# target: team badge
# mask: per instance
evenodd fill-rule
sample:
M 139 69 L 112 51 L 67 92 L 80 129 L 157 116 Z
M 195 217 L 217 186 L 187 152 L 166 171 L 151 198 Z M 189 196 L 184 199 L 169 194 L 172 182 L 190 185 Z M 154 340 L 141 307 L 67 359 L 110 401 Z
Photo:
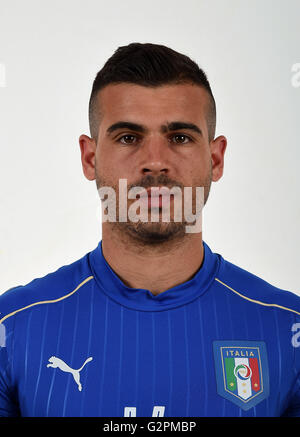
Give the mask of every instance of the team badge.
M 248 410 L 269 396 L 269 375 L 266 346 L 264 342 L 254 341 L 214 341 L 213 344 L 217 385 L 217 390 L 219 395 L 231 401 L 244 410 Z

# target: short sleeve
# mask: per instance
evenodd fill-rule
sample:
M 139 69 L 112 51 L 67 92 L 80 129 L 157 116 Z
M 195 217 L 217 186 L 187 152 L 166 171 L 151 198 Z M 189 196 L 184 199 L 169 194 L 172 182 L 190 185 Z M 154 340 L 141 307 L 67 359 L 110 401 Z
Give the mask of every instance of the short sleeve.
M 11 386 L 11 383 L 8 369 L 9 369 L 8 357 L 7 352 L 7 348 L 3 344 L 0 348 L 0 417 L 15 417 L 20 416 L 18 405 L 15 400 Z

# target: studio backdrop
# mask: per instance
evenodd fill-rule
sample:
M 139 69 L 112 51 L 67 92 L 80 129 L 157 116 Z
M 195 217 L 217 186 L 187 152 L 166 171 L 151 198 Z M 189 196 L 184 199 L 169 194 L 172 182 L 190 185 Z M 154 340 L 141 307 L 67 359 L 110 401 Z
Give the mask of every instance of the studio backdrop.
M 0 226 L 0 293 L 17 285 L 25 284 L 79 258 L 96 247 L 101 238 L 101 207 L 95 183 L 86 180 L 82 172 L 78 139 L 81 133 L 89 134 L 88 117 L 88 102 L 95 75 L 118 47 L 134 42 L 148 42 L 162 44 L 187 55 L 196 62 L 207 74 L 217 105 L 217 135 L 225 135 L 228 141 L 223 178 L 213 185 L 203 213 L 203 238 L 214 252 L 277 286 L 299 294 L 299 210 L 300 106 L 300 35 L 299 28 L 300 0 L 152 0 L 148 2 L 133 0 L 109 2 L 100 0 L 26 0 L 0 0 Z

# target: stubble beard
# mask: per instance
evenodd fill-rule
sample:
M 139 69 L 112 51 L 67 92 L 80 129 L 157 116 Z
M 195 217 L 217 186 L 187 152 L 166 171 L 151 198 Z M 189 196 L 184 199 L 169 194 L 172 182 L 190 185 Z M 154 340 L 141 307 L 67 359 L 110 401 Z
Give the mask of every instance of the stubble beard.
M 134 223 L 128 219 L 126 222 L 119 221 L 119 185 L 113 184 L 98 174 L 97 167 L 95 171 L 96 179 L 96 183 L 97 189 L 108 186 L 114 188 L 116 195 L 116 222 L 106 222 L 107 225 L 111 226 L 111 230 L 120 235 L 123 239 L 127 237 L 134 240 L 141 245 L 153 246 L 172 241 L 180 241 L 191 234 L 186 233 L 186 227 L 192 224 L 186 221 L 182 213 L 182 221 L 174 221 L 172 214 L 172 205 L 170 208 L 171 213 L 169 222 L 163 222 L 161 210 L 159 213 L 159 222 L 151 222 L 150 217 L 150 209 L 148 216 L 148 222 L 139 221 Z M 140 186 L 145 188 L 157 186 L 166 186 L 170 188 L 173 186 L 179 186 L 183 190 L 184 186 L 163 174 L 156 178 L 150 175 L 145 176 L 137 184 L 128 186 L 128 190 L 134 186 Z M 195 187 L 204 187 L 204 205 L 205 205 L 209 195 L 212 178 L 212 169 L 210 165 L 208 173 L 205 178 L 199 179 L 193 186 L 193 213 L 195 213 Z M 129 200 L 128 207 L 130 206 Z

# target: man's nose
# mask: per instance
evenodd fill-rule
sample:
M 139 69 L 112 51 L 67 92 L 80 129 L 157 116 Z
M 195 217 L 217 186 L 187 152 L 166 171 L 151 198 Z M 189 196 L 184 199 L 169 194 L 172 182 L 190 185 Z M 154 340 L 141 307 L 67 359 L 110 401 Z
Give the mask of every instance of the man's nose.
M 169 153 L 170 153 L 167 141 L 163 138 L 159 138 L 155 138 L 149 139 L 144 144 L 140 151 L 141 151 L 141 155 L 140 170 L 143 175 L 149 174 L 156 175 L 162 174 L 166 174 L 170 171 L 169 164 Z

